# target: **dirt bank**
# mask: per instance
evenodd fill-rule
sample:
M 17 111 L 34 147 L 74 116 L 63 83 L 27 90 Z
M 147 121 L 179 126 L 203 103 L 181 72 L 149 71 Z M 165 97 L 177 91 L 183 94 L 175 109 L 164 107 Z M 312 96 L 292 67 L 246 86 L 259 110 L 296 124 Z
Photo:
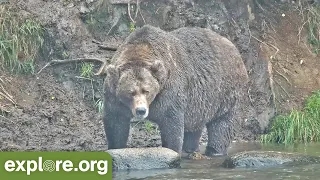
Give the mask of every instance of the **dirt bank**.
M 315 54 L 309 51 L 305 30 L 301 31 L 301 36 L 297 36 L 300 28 L 303 23 L 295 4 L 259 4 L 260 1 L 244 1 L 232 0 L 227 2 L 221 1 L 208 2 L 192 1 L 167 1 L 155 2 L 146 0 L 140 2 L 140 12 L 135 20 L 137 28 L 145 23 L 155 25 L 167 30 L 171 30 L 185 26 L 197 26 L 210 28 L 227 37 L 236 44 L 242 55 L 250 77 L 250 99 L 258 118 L 253 122 L 248 121 L 248 127 L 242 136 L 250 140 L 254 139 L 253 132 L 257 133 L 263 131 L 269 123 L 269 119 L 275 114 L 275 104 L 279 105 L 277 110 L 286 112 L 293 107 L 300 108 L 305 97 L 310 94 L 312 90 L 320 89 L 319 63 Z M 106 149 L 106 143 L 101 116 L 94 103 L 101 98 L 103 77 L 94 77 L 94 82 L 80 77 L 80 63 L 75 63 L 56 65 L 46 68 L 39 74 L 27 75 L 12 75 L 4 71 L 0 71 L 0 76 L 4 81 L 6 89 L 15 99 L 18 105 L 13 105 L 4 98 L 0 98 L 1 115 L 0 120 L 0 150 L 55 150 L 78 151 L 101 151 Z M 16 0 L 11 3 L 18 8 L 21 16 L 34 18 L 40 21 L 46 29 L 46 41 L 40 57 L 36 62 L 36 73 L 51 59 L 57 59 L 87 57 L 110 58 L 114 52 L 100 49 L 93 39 L 109 44 L 112 39 L 126 37 L 130 31 L 130 19 L 127 12 L 127 4 L 111 4 L 116 1 L 79 0 L 57 1 L 27 0 L 28 1 Z M 147 126 L 142 122 L 133 122 L 129 147 L 155 147 L 161 144 L 159 133 L 155 127 Z M 95 72 L 101 64 L 95 62 Z M 273 89 L 270 85 L 270 77 L 273 78 Z M 205 135 L 201 142 L 206 143 Z M 136 15 L 134 9 L 130 15 Z M 276 58 L 270 59 L 271 55 Z M 260 127 L 255 129 L 249 127 Z

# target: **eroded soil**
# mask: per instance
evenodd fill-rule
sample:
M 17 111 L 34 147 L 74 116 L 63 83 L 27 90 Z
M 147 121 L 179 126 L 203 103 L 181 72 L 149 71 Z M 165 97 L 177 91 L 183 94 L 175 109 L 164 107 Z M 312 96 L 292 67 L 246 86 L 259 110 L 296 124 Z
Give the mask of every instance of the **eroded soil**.
M 14 75 L 1 71 L 0 76 L 4 83 L 6 89 L 13 97 L 17 104 L 14 105 L 4 98 L 0 96 L 0 151 L 24 151 L 28 150 L 59 151 L 106 151 L 107 145 L 103 127 L 101 113 L 97 111 L 94 102 L 102 98 L 102 89 L 103 77 L 95 77 L 93 82 L 79 77 L 81 63 L 71 63 L 51 66 L 39 74 L 29 75 Z M 221 24 L 216 25 L 206 24 L 207 20 L 202 11 L 193 10 L 189 5 L 183 6 L 179 9 L 169 8 L 163 11 L 171 11 L 167 18 L 173 20 L 162 25 L 168 29 L 185 25 L 181 22 L 186 22 L 198 26 L 210 26 L 236 43 L 242 54 L 256 88 L 252 96 L 252 103 L 261 112 L 261 116 L 268 116 L 265 110 L 269 100 L 263 97 L 272 97 L 269 93 L 268 74 L 266 64 L 271 65 L 274 82 L 275 101 L 279 104 L 278 111 L 286 112 L 292 108 L 302 108 L 305 96 L 310 95 L 313 90 L 320 89 L 319 58 L 311 52 L 306 41 L 306 31 L 302 31 L 301 36 L 297 36 L 303 22 L 293 5 L 283 10 L 277 7 L 278 5 L 259 8 L 254 11 L 255 19 L 250 16 L 250 32 L 241 25 L 247 25 L 247 22 L 240 22 L 242 15 L 237 16 L 236 13 L 248 12 L 242 8 L 247 6 L 236 7 L 236 3 L 230 3 L 229 16 L 217 12 L 216 18 L 221 20 Z M 83 1 L 42 1 L 38 0 L 22 1 L 16 0 L 15 4 L 20 8 L 22 16 L 34 16 L 45 24 L 52 42 L 47 43 L 44 52 L 45 57 L 36 62 L 36 70 L 41 69 L 50 59 L 62 58 L 61 54 L 65 51 L 69 54 L 69 58 L 83 57 L 89 55 L 102 58 L 112 56 L 112 52 L 100 50 L 92 41 L 96 36 L 89 32 L 81 19 L 81 9 Z M 145 147 L 160 146 L 161 142 L 156 126 L 148 128 L 142 123 L 133 122 L 130 139 L 128 143 L 128 147 Z M 232 21 L 233 15 L 238 17 L 239 30 L 231 23 L 222 23 Z M 90 1 L 89 8 L 100 3 L 100 1 Z M 103 38 L 110 27 L 101 33 Z M 202 136 L 202 143 L 206 143 L 206 136 Z M 179 14 L 186 9 L 190 10 L 185 14 Z M 95 65 L 96 72 L 100 64 Z M 275 56 L 276 49 L 280 50 Z M 213 22 L 216 19 L 209 19 Z M 180 7 L 178 2 L 176 7 Z M 237 11 L 232 11 L 233 7 Z

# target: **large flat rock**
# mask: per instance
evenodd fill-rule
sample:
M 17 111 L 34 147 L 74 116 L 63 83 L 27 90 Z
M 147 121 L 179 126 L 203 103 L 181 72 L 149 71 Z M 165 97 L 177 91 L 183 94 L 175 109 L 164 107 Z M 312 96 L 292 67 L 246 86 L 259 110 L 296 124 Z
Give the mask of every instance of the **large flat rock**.
M 255 168 L 266 167 L 289 164 L 297 163 L 300 164 L 309 164 L 320 163 L 320 157 L 301 154 L 295 153 L 282 152 L 272 151 L 247 151 L 243 152 L 240 152 L 230 156 L 226 158 L 227 159 L 223 162 L 222 166 L 228 168 L 241 168 L 248 167 Z
M 112 156 L 113 160 L 113 170 L 117 171 L 118 170 L 140 170 L 155 169 L 172 168 L 176 168 L 180 167 L 181 158 L 179 154 L 171 149 L 159 147 L 153 147 L 149 148 L 132 148 L 116 149 L 106 150 Z
M 127 3 L 136 4 L 137 2 L 137 0 L 110 0 L 111 4 L 129 4 Z M 144 1 L 146 0 L 139 0 L 139 4 L 140 3 Z

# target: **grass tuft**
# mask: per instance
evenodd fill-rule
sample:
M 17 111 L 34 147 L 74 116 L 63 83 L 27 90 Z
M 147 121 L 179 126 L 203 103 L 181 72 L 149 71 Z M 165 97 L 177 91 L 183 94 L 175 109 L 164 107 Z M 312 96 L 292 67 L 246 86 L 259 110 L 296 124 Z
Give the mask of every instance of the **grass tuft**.
M 129 30 L 130 32 L 134 32 L 136 29 L 135 23 L 131 22 L 130 22 L 129 26 Z
M 159 129 L 158 129 L 157 125 L 148 120 L 147 120 L 145 121 L 144 122 L 144 128 L 146 131 L 146 132 L 150 134 L 159 133 Z
M 34 73 L 34 61 L 37 55 L 39 50 L 43 44 L 44 29 L 41 24 L 33 20 L 29 19 L 23 19 L 19 18 L 14 9 L 13 9 L 8 5 L 1 5 L 0 8 L 0 64 L 3 69 L 7 69 L 11 72 L 18 73 Z
M 320 20 L 320 5 L 317 3 L 314 4 L 316 5 L 308 5 L 306 9 L 307 15 L 306 14 L 307 20 L 307 37 L 308 42 L 311 46 L 312 47 L 312 51 L 316 54 L 319 54 L 320 50 L 320 33 L 319 35 L 320 27 L 319 28 Z
M 100 99 L 98 99 L 95 103 L 95 107 L 96 107 L 98 112 L 101 113 L 102 113 L 103 109 L 103 101 Z
M 290 114 L 277 116 L 272 123 L 272 126 L 269 133 L 261 136 L 260 142 L 265 143 L 279 143 L 288 144 L 299 143 L 318 142 L 320 139 L 320 90 L 313 92 L 313 93 L 306 101 L 304 109 L 301 111 L 293 110 Z
M 153 124 L 149 121 L 147 120 L 144 125 L 145 125 L 145 128 L 148 133 L 152 133 L 153 129 Z
M 92 78 L 94 74 L 93 71 L 94 65 L 91 63 L 83 63 L 81 67 L 81 76 L 87 78 L 91 79 Z

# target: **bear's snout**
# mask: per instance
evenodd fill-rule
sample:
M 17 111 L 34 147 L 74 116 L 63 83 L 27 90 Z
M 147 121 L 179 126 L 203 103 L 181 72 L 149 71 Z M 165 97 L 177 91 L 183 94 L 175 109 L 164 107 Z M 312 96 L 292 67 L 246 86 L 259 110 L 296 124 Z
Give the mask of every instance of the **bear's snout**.
M 143 107 L 140 107 L 136 108 L 136 115 L 140 116 L 144 116 L 145 115 L 147 110 L 145 110 L 147 109 Z
M 137 118 L 142 119 L 146 118 L 147 117 L 149 112 L 148 109 L 148 105 L 147 100 L 145 96 L 146 95 L 141 94 L 139 95 L 137 95 L 133 97 L 133 102 L 132 107 L 131 105 L 133 115 Z
M 139 106 L 133 109 L 133 114 L 136 118 L 141 119 L 143 119 L 147 117 L 148 115 L 148 108 L 143 106 Z

